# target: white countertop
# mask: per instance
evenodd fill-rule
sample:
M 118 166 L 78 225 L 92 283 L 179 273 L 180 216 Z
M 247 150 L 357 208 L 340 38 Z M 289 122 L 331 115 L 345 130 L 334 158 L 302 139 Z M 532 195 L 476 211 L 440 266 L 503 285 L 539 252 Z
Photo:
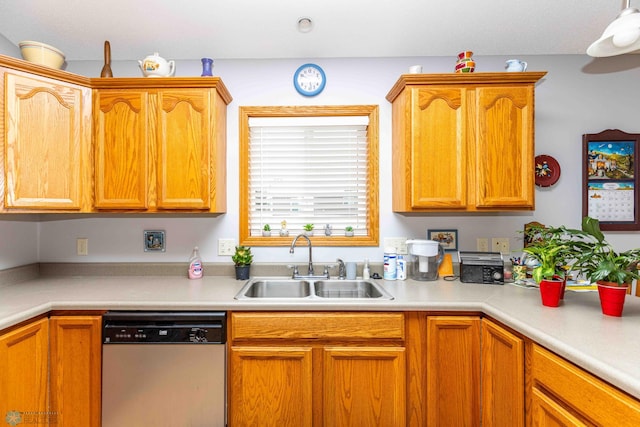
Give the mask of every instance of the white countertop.
M 628 295 L 622 318 L 601 315 L 597 292 L 567 292 L 564 300 L 558 308 L 542 307 L 538 290 L 521 288 L 513 285 L 482 285 L 440 280 L 435 282 L 401 281 L 378 281 L 394 296 L 395 300 L 375 301 L 368 300 L 348 301 L 336 299 L 328 302 L 313 300 L 303 302 L 279 300 L 238 301 L 233 298 L 245 282 L 222 276 L 207 276 L 197 281 L 174 276 L 50 276 L 0 287 L 0 330 L 52 310 L 117 310 L 129 309 L 152 310 L 303 310 L 429 311 L 478 311 L 488 315 L 634 396 L 640 399 L 640 364 L 637 359 L 640 349 L 640 298 Z

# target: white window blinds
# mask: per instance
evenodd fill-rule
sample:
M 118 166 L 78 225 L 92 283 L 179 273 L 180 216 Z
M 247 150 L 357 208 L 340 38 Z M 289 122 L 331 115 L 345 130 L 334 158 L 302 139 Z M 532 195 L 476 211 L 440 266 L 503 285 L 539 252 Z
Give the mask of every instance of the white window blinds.
M 369 178 L 368 164 L 368 117 L 358 116 L 340 117 L 257 117 L 249 119 L 249 229 L 252 236 L 260 235 L 263 226 L 268 223 L 274 231 L 280 229 L 282 221 L 286 221 L 287 228 L 293 232 L 302 231 L 304 224 L 313 223 L 317 234 L 321 234 L 326 224 L 330 224 L 334 233 L 341 233 L 347 225 L 353 227 L 356 235 L 368 235 L 367 212 L 369 208 L 367 195 Z

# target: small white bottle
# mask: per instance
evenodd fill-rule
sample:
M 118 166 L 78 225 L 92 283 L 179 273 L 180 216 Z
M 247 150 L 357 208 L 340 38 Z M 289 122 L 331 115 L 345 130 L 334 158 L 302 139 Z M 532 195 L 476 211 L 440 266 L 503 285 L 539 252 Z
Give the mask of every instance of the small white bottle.
M 198 246 L 194 247 L 194 248 L 190 258 L 189 259 L 188 275 L 189 279 L 198 279 L 202 278 L 203 274 L 203 270 L 202 261 L 200 256 Z
M 397 279 L 400 280 L 406 280 L 407 276 L 407 265 L 406 261 L 403 256 L 404 255 L 398 255 L 397 258 Z
M 369 261 L 370 260 L 366 259 L 364 261 L 363 273 L 362 273 L 364 281 L 365 280 L 369 280 L 370 278 L 370 274 Z

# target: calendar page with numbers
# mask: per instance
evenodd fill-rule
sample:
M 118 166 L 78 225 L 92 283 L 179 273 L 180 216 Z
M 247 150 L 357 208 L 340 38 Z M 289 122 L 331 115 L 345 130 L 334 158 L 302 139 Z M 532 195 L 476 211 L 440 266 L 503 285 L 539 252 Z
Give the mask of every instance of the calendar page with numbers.
M 635 191 L 633 183 L 617 182 L 598 183 L 590 182 L 588 192 L 588 206 L 589 216 L 602 221 L 633 221 L 635 210 Z

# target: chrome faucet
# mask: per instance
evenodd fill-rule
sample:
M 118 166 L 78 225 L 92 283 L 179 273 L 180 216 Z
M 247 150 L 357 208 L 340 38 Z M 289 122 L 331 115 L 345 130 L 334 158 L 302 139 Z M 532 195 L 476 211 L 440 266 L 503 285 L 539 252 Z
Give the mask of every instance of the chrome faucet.
M 338 279 L 342 279 L 341 280 L 346 278 L 346 267 L 342 259 L 338 258 L 337 257 L 336 262 L 338 262 Z
M 289 252 L 291 254 L 295 253 L 294 252 L 294 248 L 297 242 L 297 241 L 300 237 L 304 237 L 307 240 L 308 244 L 309 251 L 308 270 L 308 276 L 313 276 L 314 272 L 312 260 L 312 243 L 308 236 L 304 234 L 300 234 L 296 236 L 292 242 Z

